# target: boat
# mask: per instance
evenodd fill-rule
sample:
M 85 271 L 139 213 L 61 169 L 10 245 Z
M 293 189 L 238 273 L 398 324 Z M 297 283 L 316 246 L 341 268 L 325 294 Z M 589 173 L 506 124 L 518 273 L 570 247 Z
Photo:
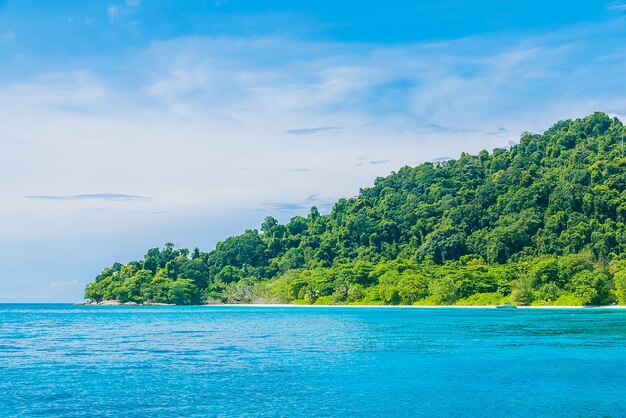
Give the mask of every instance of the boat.
M 507 302 L 501 305 L 496 305 L 496 308 L 499 309 L 511 310 L 512 309 L 517 309 L 517 307 L 509 302 Z

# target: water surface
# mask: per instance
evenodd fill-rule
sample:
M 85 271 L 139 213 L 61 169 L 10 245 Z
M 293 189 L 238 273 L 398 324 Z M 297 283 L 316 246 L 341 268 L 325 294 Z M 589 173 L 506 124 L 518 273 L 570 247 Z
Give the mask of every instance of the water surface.
M 0 416 L 365 416 L 626 416 L 626 311 L 590 309 L 563 310 L 427 309 L 239 307 L 76 307 L 69 305 L 0 305 Z

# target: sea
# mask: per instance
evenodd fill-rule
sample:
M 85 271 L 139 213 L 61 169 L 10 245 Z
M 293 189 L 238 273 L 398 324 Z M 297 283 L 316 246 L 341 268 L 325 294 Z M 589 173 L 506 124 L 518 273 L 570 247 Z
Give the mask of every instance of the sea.
M 213 417 L 468 417 L 626 417 L 626 309 L 421 309 L 409 308 L 217 306 L 99 307 L 64 304 L 0 304 L 0 417 Z

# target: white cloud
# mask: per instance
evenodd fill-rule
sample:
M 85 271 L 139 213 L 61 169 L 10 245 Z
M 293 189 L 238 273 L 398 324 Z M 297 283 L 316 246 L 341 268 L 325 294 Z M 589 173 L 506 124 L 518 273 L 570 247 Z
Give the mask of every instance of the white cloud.
M 98 194 L 68 195 L 30 195 L 24 196 L 24 198 L 33 200 L 54 201 L 76 201 L 97 200 L 101 200 L 114 202 L 143 201 L 151 200 L 151 197 L 123 194 L 100 193 Z
M 107 12 L 107 16 L 110 23 L 115 23 L 120 16 L 121 15 L 122 9 L 118 6 L 116 6 L 112 4 L 108 5 L 106 10 Z

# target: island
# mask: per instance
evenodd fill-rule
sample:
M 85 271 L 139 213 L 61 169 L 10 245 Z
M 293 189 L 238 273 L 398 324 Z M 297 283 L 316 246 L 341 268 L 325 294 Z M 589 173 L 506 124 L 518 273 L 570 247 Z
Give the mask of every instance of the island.
M 148 250 L 143 259 L 107 267 L 86 287 L 85 298 L 95 304 L 170 304 L 269 303 L 343 305 L 494 305 L 509 302 L 520 305 L 593 305 L 626 304 L 626 161 L 624 146 L 625 128 L 619 120 L 599 112 L 585 118 L 558 122 L 543 134 L 524 133 L 516 145 L 438 162 L 427 162 L 414 167 L 404 167 L 386 177 L 376 179 L 372 187 L 361 189 L 356 197 L 337 200 L 329 214 L 322 214 L 313 206 L 307 216 L 296 216 L 284 225 L 269 215 L 260 227 L 220 241 L 211 252 L 178 248 L 171 244 Z

